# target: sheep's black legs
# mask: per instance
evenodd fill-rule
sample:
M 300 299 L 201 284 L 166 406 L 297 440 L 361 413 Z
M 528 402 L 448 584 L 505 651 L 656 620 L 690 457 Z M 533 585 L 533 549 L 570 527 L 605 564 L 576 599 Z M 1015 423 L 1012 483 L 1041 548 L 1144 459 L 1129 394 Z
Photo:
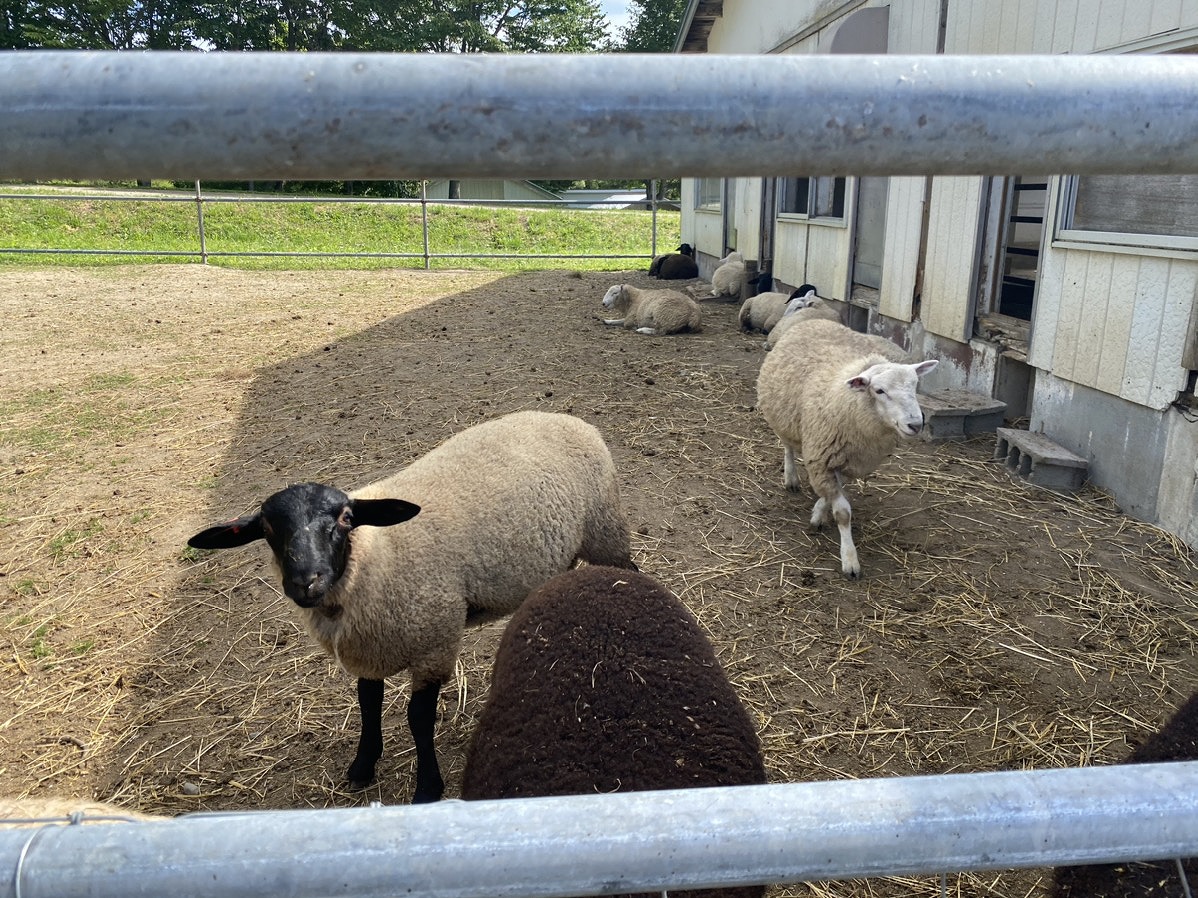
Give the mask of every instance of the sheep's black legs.
M 417 781 L 412 803 L 424 803 L 438 801 L 442 796 L 444 785 L 435 753 L 434 733 L 437 705 L 441 683 L 433 681 L 414 691 L 408 706 L 408 720 L 417 756 Z
M 370 785 L 374 778 L 376 764 L 382 753 L 383 744 L 381 718 L 384 693 L 384 681 L 359 678 L 357 682 L 358 701 L 361 719 L 361 733 L 357 754 L 348 771 L 347 778 L 352 789 L 363 789 Z

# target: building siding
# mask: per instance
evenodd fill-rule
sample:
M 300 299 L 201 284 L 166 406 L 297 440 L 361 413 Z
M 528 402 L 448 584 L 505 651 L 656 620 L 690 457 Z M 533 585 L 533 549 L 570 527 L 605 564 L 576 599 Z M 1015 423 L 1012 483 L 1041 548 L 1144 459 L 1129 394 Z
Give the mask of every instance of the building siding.
M 980 221 L 983 179 L 976 177 L 933 177 L 929 202 L 928 245 L 925 269 L 921 312 L 927 331 L 960 342 L 967 342 L 972 332 L 972 305 L 977 255 L 977 236 Z
M 913 300 L 917 282 L 923 211 L 928 179 L 923 177 L 896 177 L 890 179 L 886 217 L 887 224 L 884 247 L 882 283 L 879 298 L 879 313 L 900 321 L 909 322 L 913 319 Z

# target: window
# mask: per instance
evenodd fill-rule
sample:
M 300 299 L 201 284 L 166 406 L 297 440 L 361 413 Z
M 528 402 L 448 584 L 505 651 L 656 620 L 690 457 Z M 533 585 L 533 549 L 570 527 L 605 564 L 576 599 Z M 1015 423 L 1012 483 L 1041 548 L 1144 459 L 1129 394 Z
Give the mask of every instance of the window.
M 779 215 L 798 215 L 810 218 L 826 218 L 844 220 L 846 179 L 842 177 L 821 177 L 819 178 L 787 178 L 780 182 L 778 209 Z
M 1093 242 L 1134 246 L 1152 246 L 1198 249 L 1198 175 L 1101 175 L 1074 177 L 1067 182 L 1062 221 L 1062 237 Z
M 722 188 L 722 180 L 717 178 L 702 178 L 697 180 L 696 208 L 719 210 L 721 206 Z

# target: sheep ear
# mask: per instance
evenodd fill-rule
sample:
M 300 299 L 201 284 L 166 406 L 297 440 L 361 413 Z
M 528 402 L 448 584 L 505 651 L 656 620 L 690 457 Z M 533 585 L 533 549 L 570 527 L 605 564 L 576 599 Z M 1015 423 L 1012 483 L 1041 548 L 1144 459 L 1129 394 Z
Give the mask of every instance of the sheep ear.
M 917 376 L 922 376 L 934 370 L 938 365 L 938 360 L 934 359 L 929 359 L 917 364 L 915 368 L 915 372 Z
M 222 549 L 242 546 L 264 537 L 260 512 L 250 516 L 241 518 L 208 528 L 192 536 L 188 541 L 188 546 L 199 549 Z
M 420 512 L 420 506 L 400 499 L 357 499 L 352 501 L 352 506 L 354 526 L 369 526 L 384 527 L 402 523 L 410 519 Z
M 870 378 L 863 373 L 847 380 L 847 384 L 852 390 L 859 391 L 866 391 L 870 383 Z

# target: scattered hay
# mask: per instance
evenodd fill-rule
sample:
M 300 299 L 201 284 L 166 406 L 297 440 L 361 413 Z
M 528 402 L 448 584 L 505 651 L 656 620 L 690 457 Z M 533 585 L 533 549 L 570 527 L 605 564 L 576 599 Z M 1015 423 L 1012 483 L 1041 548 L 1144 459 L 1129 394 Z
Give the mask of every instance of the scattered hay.
M 523 407 L 573 412 L 601 427 L 621 469 L 638 563 L 694 609 L 757 722 L 772 780 L 790 781 L 1098 764 L 1120 760 L 1198 688 L 1195 556 L 1170 535 L 1125 517 L 1097 490 L 1067 498 L 1035 489 L 989 461 L 993 441 L 910 445 L 852 495 L 864 580 L 840 579 L 836 534 L 808 532 L 809 498 L 781 490 L 781 449 L 753 408 L 761 342 L 736 330 L 736 304 L 707 302 L 700 334 L 655 339 L 601 327 L 596 310 L 613 273 L 238 272 L 198 266 L 0 272 L 0 310 L 7 321 L 0 375 L 6 433 L 0 444 L 0 587 L 4 592 L 0 781 L 4 795 L 95 797 L 144 812 L 340 806 L 409 800 L 415 763 L 404 720 L 407 684 L 390 683 L 385 712 L 387 746 L 376 786 L 355 794 L 340 786 L 358 728 L 353 685 L 299 628 L 258 549 L 207 558 L 184 549 L 186 536 L 213 520 L 237 514 L 288 481 L 322 478 L 353 487 L 409 460 L 468 424 Z M 442 703 L 437 743 L 452 796 L 471 729 L 485 694 L 501 621 L 467 634 L 455 683 Z M 937 878 L 894 877 L 778 888 L 778 895 L 940 895 Z M 1036 895 L 1049 881 L 1043 871 L 947 876 L 948 895 Z

